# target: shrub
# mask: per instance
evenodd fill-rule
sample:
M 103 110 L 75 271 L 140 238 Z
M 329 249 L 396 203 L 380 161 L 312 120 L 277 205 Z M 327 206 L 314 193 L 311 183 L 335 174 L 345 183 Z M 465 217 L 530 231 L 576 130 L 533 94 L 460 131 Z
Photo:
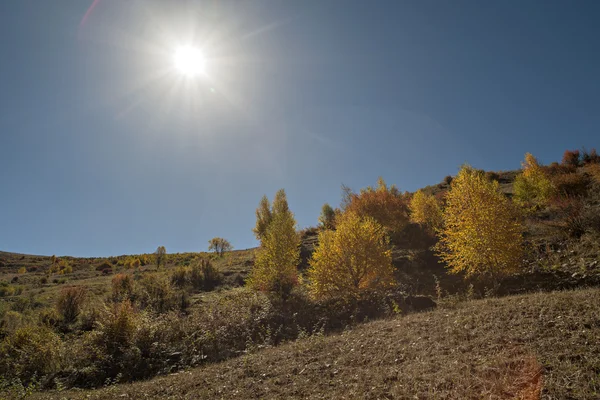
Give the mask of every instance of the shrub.
M 187 286 L 190 281 L 190 277 L 189 277 L 191 270 L 185 267 L 178 267 L 172 272 L 171 277 L 171 283 L 175 286 L 181 288 Z
M 346 212 L 338 221 L 337 231 L 322 231 L 319 235 L 319 243 L 313 254 L 308 272 L 311 293 L 317 298 L 329 298 L 333 297 L 352 298 L 358 298 L 364 290 L 383 289 L 390 288 L 394 283 L 391 252 L 389 248 L 389 240 L 385 234 L 382 226 L 376 222 L 373 218 L 367 217 L 362 218 L 353 212 Z
M 149 309 L 159 313 L 163 313 L 178 308 L 180 304 L 180 297 L 173 287 L 169 278 L 163 274 L 147 274 L 136 282 L 136 297 L 141 307 Z
M 28 270 L 24 267 L 21 267 L 18 271 L 19 274 L 25 274 L 27 271 Z
M 583 152 L 582 156 L 582 160 L 585 165 L 590 164 L 596 164 L 600 163 L 600 156 L 597 152 L 595 148 L 592 148 L 589 152 L 584 149 Z
M 453 183 L 447 196 L 447 203 L 444 212 L 444 228 L 440 232 L 440 241 L 438 247 L 438 254 L 446 263 L 452 273 L 464 272 L 468 276 L 475 275 L 484 278 L 489 278 L 495 284 L 500 276 L 516 271 L 520 264 L 523 252 L 522 239 L 523 229 L 518 212 L 508 199 L 500 192 L 498 182 L 490 182 L 484 176 L 468 166 L 463 166 Z
M 41 326 L 33 326 L 29 325 L 18 329 L 12 334 L 6 337 L 0 344 L 0 375 L 6 378 L 19 378 L 23 383 L 28 383 L 34 378 L 40 378 L 59 371 L 61 364 L 62 343 L 59 337 L 49 329 Z
M 449 175 L 447 176 L 443 179 L 443 183 L 447 184 L 445 185 L 450 185 L 452 183 L 453 177 Z
M 111 282 L 112 290 L 112 298 L 114 302 L 120 302 L 127 299 L 131 300 L 133 298 L 134 288 L 134 283 L 131 275 L 125 274 L 118 274 L 113 277 Z
M 223 256 L 224 253 L 233 249 L 233 247 L 230 243 L 230 242 L 223 238 L 215 237 L 210 240 L 208 250 L 211 251 L 215 251 L 215 253 L 219 256 Z
M 572 173 L 562 174 L 554 176 L 552 180 L 558 194 L 571 197 L 581 196 L 585 196 L 587 192 L 588 186 L 590 183 L 590 179 L 588 175 L 574 172 Z
M 383 226 L 387 233 L 394 242 L 398 242 L 402 237 L 402 232 L 409 222 L 409 217 L 408 198 L 400 193 L 398 189 L 393 185 L 388 187 L 383 179 L 379 178 L 377 187 L 368 187 L 361 190 L 359 194 L 351 194 L 349 204 L 344 211 L 356 213 L 359 217 L 370 217 Z
M 249 285 L 257 290 L 273 292 L 285 298 L 297 283 L 297 266 L 299 262 L 300 250 L 300 238 L 296 230 L 296 223 L 293 214 L 289 211 L 283 190 L 280 190 L 276 196 L 273 206 L 273 219 L 269 225 L 261 241 L 261 245 L 257 252 L 254 266 L 249 279 Z
M 103 271 L 107 269 L 113 270 L 112 269 L 112 264 L 105 260 L 95 268 L 97 272 L 98 271 Z
M 198 263 L 201 273 L 203 277 L 203 289 L 207 291 L 213 290 L 217 286 L 221 283 L 223 278 L 222 275 L 216 267 L 209 260 L 205 259 L 201 259 Z
M 566 150 L 563 155 L 562 161 L 562 165 L 573 168 L 579 167 L 581 164 L 581 158 L 580 151 L 578 150 Z
M 79 286 L 77 287 L 67 287 L 62 289 L 57 300 L 56 308 L 65 323 L 68 324 L 75 322 L 80 313 L 87 294 L 85 287 Z
M 500 179 L 500 175 L 497 173 L 492 171 L 488 171 L 484 173 L 486 178 L 487 179 L 491 181 L 497 181 Z
M 132 259 L 129 265 L 131 266 L 129 267 L 136 269 L 140 267 L 141 263 L 140 259 L 139 258 L 136 258 Z

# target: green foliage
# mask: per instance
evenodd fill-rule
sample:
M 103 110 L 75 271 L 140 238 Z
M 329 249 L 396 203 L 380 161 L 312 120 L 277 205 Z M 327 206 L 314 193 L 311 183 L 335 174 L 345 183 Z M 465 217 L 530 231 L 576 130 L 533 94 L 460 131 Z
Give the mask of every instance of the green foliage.
M 210 240 L 208 249 L 209 251 L 213 251 L 219 256 L 223 256 L 224 253 L 233 249 L 233 247 L 230 243 L 230 242 L 223 238 L 215 237 Z
M 27 383 L 36 377 L 40 378 L 58 371 L 61 366 L 61 356 L 63 345 L 59 337 L 49 329 L 42 326 L 27 325 L 18 329 L 12 334 L 6 337 L 0 344 L 0 375 L 6 378 L 18 378 Z
M 512 204 L 499 190 L 498 182 L 487 180 L 483 174 L 468 166 L 463 166 L 458 175 L 453 181 L 447 196 L 447 203 L 444 212 L 444 228 L 439 232 L 440 240 L 437 251 L 452 273 L 464 272 L 468 276 L 476 276 L 489 279 L 495 284 L 498 277 L 518 270 L 523 254 L 522 226 L 519 213 Z
M 78 286 L 76 287 L 67 287 L 62 289 L 57 300 L 56 309 L 62 318 L 64 323 L 69 324 L 75 322 L 80 313 L 87 294 L 86 288 L 82 286 Z
M 336 211 L 326 202 L 322 207 L 321 213 L 319 217 L 319 226 L 325 229 L 334 229 L 335 225 Z
M 394 285 L 394 281 L 391 254 L 389 247 L 389 241 L 382 226 L 369 216 L 363 218 L 352 212 L 347 211 L 339 218 L 337 227 L 335 231 L 324 230 L 319 233 L 319 243 L 313 254 L 308 272 L 311 293 L 318 299 L 339 297 L 344 298 L 358 298 L 364 291 L 376 289 L 387 289 Z
M 276 293 L 285 298 L 298 281 L 297 270 L 300 252 L 300 238 L 296 230 L 296 222 L 288 207 L 284 190 L 279 190 L 273 203 L 272 220 L 262 238 L 260 247 L 256 253 L 255 263 L 248 282 L 251 287 L 257 290 L 272 292 Z
M 157 273 L 145 274 L 140 280 L 136 282 L 135 297 L 141 307 L 154 311 L 158 313 L 162 313 L 179 308 L 181 303 L 181 293 L 177 292 L 174 288 L 169 277 L 164 274 Z

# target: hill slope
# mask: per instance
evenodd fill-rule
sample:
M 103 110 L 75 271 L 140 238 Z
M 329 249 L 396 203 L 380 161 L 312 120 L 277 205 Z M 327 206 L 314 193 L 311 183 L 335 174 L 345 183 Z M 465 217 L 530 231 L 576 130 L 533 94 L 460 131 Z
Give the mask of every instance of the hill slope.
M 75 391 L 40 394 L 38 398 L 71 399 L 156 398 L 181 399 L 204 398 L 325 398 L 380 399 L 388 398 L 531 399 L 539 398 L 541 389 L 543 398 L 564 399 L 587 399 L 600 398 L 600 289 L 533 294 L 453 304 L 449 303 L 435 311 L 365 324 L 343 334 L 326 337 L 315 337 L 264 350 L 235 359 L 144 382 L 114 386 L 95 391 Z

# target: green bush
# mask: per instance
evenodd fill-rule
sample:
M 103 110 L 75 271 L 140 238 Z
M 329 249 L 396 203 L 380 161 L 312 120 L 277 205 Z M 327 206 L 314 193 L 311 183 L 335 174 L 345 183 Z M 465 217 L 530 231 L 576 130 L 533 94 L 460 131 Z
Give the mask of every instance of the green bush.
M 67 287 L 61 290 L 56 305 L 57 310 L 62 317 L 64 323 L 69 324 L 75 322 L 80 313 L 87 294 L 85 287 L 80 286 L 78 287 Z
M 30 382 L 32 378 L 42 378 L 60 370 L 62 363 L 62 359 L 63 345 L 59 337 L 49 329 L 42 327 L 29 325 L 18 329 L 11 335 L 7 336 L 0 344 L 0 374 L 6 378 L 19 378 L 22 382 L 26 383 Z

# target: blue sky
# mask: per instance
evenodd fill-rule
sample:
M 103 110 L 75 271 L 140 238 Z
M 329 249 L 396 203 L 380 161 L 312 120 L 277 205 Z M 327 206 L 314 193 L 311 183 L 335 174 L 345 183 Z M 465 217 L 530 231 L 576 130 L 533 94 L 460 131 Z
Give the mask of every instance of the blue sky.
M 600 24 L 600 2 L 594 1 L 294 1 L 128 1 L 104 0 L 90 1 L 0 1 L 0 250 L 38 254 L 97 256 L 150 252 L 163 244 L 169 252 L 205 250 L 210 237 L 225 236 L 239 249 L 257 245 L 251 231 L 255 209 L 263 193 L 271 196 L 283 186 L 300 227 L 315 225 L 322 203 L 339 204 L 341 182 L 355 189 L 374 183 L 379 175 L 406 191 L 436 183 L 466 162 L 480 168 L 498 170 L 516 169 L 528 150 L 545 163 L 560 159 L 564 149 L 597 146 L 600 121 Z M 173 55 L 178 46 L 190 44 L 202 49 L 207 60 L 205 77 L 186 78 L 173 69 Z

